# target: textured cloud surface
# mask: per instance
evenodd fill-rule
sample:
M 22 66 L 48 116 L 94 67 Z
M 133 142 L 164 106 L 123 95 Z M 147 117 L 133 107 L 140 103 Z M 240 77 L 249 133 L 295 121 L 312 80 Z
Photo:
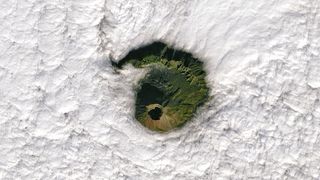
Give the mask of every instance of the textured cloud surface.
M 34 0 L 13 0 L 0 3 L 0 135 L 0 179 L 218 179 L 236 178 L 271 179 L 320 179 L 320 172 L 320 25 L 320 2 L 316 0 L 257 0 L 253 1 L 241 0 L 104 0 L 52 0 L 48 1 Z M 144 73 L 131 67 L 116 72 L 111 66 L 110 60 L 118 61 L 131 49 L 156 40 L 160 40 L 190 52 L 204 61 L 212 98 L 190 123 L 178 130 L 164 134 L 148 131 L 133 118 L 134 94 L 132 89 Z

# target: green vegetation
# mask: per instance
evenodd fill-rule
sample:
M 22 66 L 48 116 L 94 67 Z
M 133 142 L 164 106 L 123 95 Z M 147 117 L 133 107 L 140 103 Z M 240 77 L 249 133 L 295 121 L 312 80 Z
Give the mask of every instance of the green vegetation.
M 161 43 L 155 43 L 153 44 L 130 52 L 117 66 L 121 68 L 123 64 L 130 63 L 137 68 L 146 68 L 149 70 L 145 77 L 140 80 L 138 90 L 137 88 L 135 116 L 137 120 L 145 126 L 152 130 L 161 131 L 168 131 L 177 127 L 179 127 L 192 118 L 198 107 L 202 105 L 208 98 L 208 88 L 205 81 L 206 74 L 203 68 L 202 62 L 192 57 L 192 55 L 185 52 L 172 49 Z

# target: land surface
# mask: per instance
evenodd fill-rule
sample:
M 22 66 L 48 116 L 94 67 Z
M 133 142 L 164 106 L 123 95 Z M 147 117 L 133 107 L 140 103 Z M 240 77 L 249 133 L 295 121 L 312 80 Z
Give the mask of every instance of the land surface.
M 208 87 L 205 80 L 206 73 L 203 69 L 203 63 L 188 53 L 170 48 L 163 43 L 157 42 L 132 51 L 118 64 L 118 68 L 130 62 L 135 68 L 147 68 L 148 72 L 144 78 L 139 81 L 139 86 L 136 90 L 135 116 L 138 121 L 151 130 L 162 131 L 167 131 L 181 126 L 193 117 L 198 107 L 205 103 L 208 97 Z M 155 108 L 162 114 L 157 118 L 152 118 L 149 112 L 154 112 Z

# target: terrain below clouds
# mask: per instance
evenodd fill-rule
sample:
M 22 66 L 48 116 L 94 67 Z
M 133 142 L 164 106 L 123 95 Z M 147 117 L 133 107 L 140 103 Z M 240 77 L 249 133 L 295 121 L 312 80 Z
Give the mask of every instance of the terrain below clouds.
M 231 178 L 248 179 L 319 179 L 320 150 L 320 58 L 320 2 L 316 0 L 302 1 L 282 1 L 184 0 L 168 1 L 138 0 L 48 1 L 33 0 L 29 1 L 8 1 L 0 4 L 0 53 L 0 179 L 191 179 L 227 179 Z M 211 98 L 208 103 L 197 112 L 195 117 L 181 128 L 167 133 L 157 133 L 144 128 L 134 117 L 135 97 L 134 89 L 147 72 L 128 66 L 120 70 L 114 68 L 111 62 L 118 62 L 131 50 L 156 41 L 162 41 L 174 47 L 191 53 L 203 61 Z

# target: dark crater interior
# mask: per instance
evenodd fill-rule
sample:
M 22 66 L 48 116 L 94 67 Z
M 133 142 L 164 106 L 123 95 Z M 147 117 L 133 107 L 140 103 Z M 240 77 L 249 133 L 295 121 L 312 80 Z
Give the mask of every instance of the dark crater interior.
M 149 111 L 148 113 L 152 120 L 160 120 L 161 114 L 162 116 L 162 111 L 159 107 L 155 107 L 155 108 Z

